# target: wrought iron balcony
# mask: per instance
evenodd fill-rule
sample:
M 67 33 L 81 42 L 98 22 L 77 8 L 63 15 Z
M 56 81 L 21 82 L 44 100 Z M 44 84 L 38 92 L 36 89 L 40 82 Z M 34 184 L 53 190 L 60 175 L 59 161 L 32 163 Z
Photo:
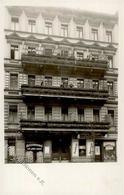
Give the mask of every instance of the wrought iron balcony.
M 98 89 L 76 88 L 66 87 L 65 89 L 62 85 L 62 87 L 56 87 L 50 86 L 52 87 L 40 86 L 36 86 L 22 85 L 21 88 L 22 95 L 25 97 L 33 96 L 36 97 L 46 97 L 59 98 L 82 99 L 90 99 L 103 100 L 107 100 L 109 96 L 108 90 L 106 89 L 101 89 L 103 90 Z
M 59 71 L 64 71 L 64 74 L 70 74 L 74 75 L 77 74 L 82 76 L 83 74 L 88 75 L 103 76 L 108 67 L 108 63 L 107 60 L 98 60 L 88 59 L 76 60 L 74 56 L 68 57 L 64 57 L 52 55 L 47 56 L 43 55 L 35 54 L 22 54 L 22 59 L 21 57 L 23 67 L 26 72 L 31 72 L 31 70 L 36 73 L 42 74 L 43 72 L 47 73 L 51 73 L 56 75 L 57 74 L 61 72 Z M 51 69 L 52 66 L 52 71 Z
M 50 130 L 55 131 L 86 131 L 100 131 L 107 132 L 110 127 L 110 122 L 107 120 L 106 120 L 102 122 L 98 122 L 94 121 L 95 122 L 79 121 L 43 121 L 35 120 L 21 119 L 20 123 L 22 131 L 28 129 L 38 130 L 47 131 L 47 130 L 50 131 Z

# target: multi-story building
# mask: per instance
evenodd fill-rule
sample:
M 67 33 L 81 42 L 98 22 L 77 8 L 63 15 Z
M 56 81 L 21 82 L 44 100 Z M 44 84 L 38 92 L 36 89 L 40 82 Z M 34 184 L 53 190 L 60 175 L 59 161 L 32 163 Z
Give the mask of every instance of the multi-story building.
M 5 81 L 5 161 L 18 163 L 22 161 L 27 162 L 94 162 L 109 162 L 116 161 L 117 157 L 116 153 L 117 143 L 117 79 L 118 73 L 117 68 L 118 62 L 117 55 L 118 39 L 117 41 L 118 21 L 118 14 L 112 15 L 58 8 L 42 7 L 15 7 L 6 7 L 5 14 L 5 57 L 4 61 Z

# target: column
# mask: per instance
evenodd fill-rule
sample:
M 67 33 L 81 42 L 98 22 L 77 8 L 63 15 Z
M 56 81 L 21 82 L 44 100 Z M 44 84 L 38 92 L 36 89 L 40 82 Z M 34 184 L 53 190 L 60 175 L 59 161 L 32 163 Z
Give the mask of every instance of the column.
M 16 142 L 16 151 L 17 163 L 20 163 L 24 161 L 25 153 L 25 140 L 21 139 L 17 139 Z
M 52 141 L 50 140 L 48 140 L 44 142 L 43 154 L 44 158 L 44 162 L 48 162 L 47 163 L 51 162 L 52 158 Z

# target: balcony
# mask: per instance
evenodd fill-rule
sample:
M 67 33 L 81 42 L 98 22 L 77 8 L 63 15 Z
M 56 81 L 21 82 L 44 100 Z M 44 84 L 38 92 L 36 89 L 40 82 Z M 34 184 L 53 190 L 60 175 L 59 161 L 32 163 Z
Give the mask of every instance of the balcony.
M 34 128 L 37 131 L 81 131 L 79 132 L 88 131 L 94 131 L 98 132 L 100 131 L 107 132 L 110 126 L 110 122 L 107 120 L 106 120 L 102 122 L 95 122 L 77 121 L 41 121 L 37 120 L 21 119 L 21 121 L 20 122 L 22 131 L 26 131 L 33 130 L 34 132 Z
M 55 98 L 67 99 L 71 99 L 80 100 L 84 99 L 95 100 L 102 100 L 106 101 L 108 99 L 109 95 L 108 90 L 107 90 L 103 88 L 102 90 L 96 89 L 79 88 L 75 88 L 67 87 L 66 88 L 62 87 L 56 87 L 50 86 L 52 87 L 40 86 L 36 86 L 22 85 L 21 88 L 21 90 L 23 97 L 38 97 L 42 98 L 46 97 L 51 98 L 57 99 Z
M 94 76 L 99 77 L 103 76 L 108 67 L 108 62 L 105 60 L 98 60 L 88 59 L 76 60 L 74 56 L 68 57 L 64 57 L 52 55 L 48 56 L 36 54 L 22 54 L 22 59 L 21 57 L 23 67 L 26 72 L 31 72 L 41 74 L 50 74 L 54 75 L 63 74 L 66 76 L 67 75 L 74 76 L 78 75 L 79 76 Z

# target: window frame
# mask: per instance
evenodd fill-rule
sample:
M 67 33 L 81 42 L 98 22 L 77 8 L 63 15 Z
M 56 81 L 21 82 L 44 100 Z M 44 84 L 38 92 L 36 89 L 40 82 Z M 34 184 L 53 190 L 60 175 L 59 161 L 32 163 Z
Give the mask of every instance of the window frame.
M 94 41 L 98 41 L 98 29 L 96 28 L 92 28 L 91 31 L 91 39 Z
M 112 30 L 106 30 L 106 40 L 108 43 L 112 43 Z
M 32 33 L 35 33 L 36 31 L 36 20 L 34 19 L 28 19 L 28 31 Z
M 83 27 L 81 26 L 77 26 L 76 28 L 77 38 L 81 39 L 82 37 L 83 39 Z
M 16 104 L 9 104 L 9 111 L 8 122 L 11 123 L 17 123 L 18 119 L 18 105 Z M 14 110 L 13 107 L 16 107 L 16 112 L 13 113 L 12 110 Z M 11 107 L 13 108 L 10 108 Z M 16 113 L 16 114 L 15 115 L 15 113 Z
M 68 24 L 61 24 L 61 36 L 66 37 L 68 37 Z
M 10 79 L 9 88 L 15 90 L 17 90 L 19 86 L 19 77 L 18 73 L 12 72 L 10 74 Z M 16 86 L 15 87 L 13 86 L 12 88 L 12 83 L 11 82 L 13 81 L 11 81 L 13 74 L 15 76 L 16 75 L 17 76 L 17 80 L 15 82 Z
M 17 31 L 19 27 L 19 17 L 15 16 L 12 16 L 11 19 L 11 26 L 12 30 Z M 15 19 L 16 19 L 16 20 L 15 21 Z

